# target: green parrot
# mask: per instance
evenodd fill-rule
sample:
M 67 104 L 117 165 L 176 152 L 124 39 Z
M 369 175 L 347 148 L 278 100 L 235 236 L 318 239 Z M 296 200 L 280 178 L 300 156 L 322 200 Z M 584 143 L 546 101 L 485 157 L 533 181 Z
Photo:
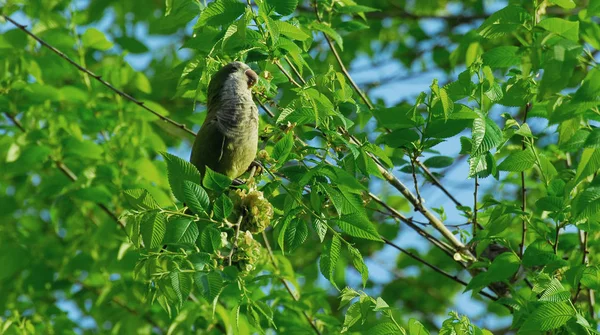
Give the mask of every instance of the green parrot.
M 204 176 L 206 166 L 233 179 L 238 177 L 246 171 L 255 158 L 257 152 L 258 138 L 258 110 L 252 98 L 251 88 L 258 80 L 257 74 L 245 64 L 240 62 L 233 62 L 226 65 L 213 75 L 208 87 L 207 116 L 195 139 L 191 154 L 190 160 Z

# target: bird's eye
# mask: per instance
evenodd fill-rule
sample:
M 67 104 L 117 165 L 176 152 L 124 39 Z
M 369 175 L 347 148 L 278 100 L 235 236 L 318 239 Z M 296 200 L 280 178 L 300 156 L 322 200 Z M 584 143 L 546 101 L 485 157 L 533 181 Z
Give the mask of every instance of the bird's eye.
M 248 88 L 250 88 L 256 84 L 258 80 L 258 76 L 257 75 L 253 70 L 249 69 L 245 71 L 245 74 L 247 78 Z

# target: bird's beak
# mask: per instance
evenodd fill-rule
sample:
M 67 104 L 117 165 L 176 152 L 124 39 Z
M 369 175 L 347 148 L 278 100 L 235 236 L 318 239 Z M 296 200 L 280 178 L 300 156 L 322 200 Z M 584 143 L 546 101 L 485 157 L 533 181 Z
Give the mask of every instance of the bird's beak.
M 248 79 L 247 84 L 248 82 L 248 88 L 250 88 L 256 84 L 258 80 L 258 76 L 253 70 L 249 69 L 245 71 L 245 75 L 246 75 Z

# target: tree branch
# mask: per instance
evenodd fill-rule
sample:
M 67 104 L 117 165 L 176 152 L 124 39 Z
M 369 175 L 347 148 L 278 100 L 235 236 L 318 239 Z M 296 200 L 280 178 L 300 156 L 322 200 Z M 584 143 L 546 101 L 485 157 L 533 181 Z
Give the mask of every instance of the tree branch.
M 462 280 L 455 275 L 451 275 L 438 267 L 430 263 L 418 256 L 414 254 L 409 251 L 402 248 L 390 241 L 382 237 L 385 243 L 398 250 L 404 253 L 410 257 L 416 260 L 430 268 L 436 272 L 466 287 L 468 283 Z M 493 296 L 488 293 L 483 291 L 479 291 L 478 293 L 494 301 L 498 301 L 498 297 Z
M 337 50 L 331 40 L 327 34 L 323 33 L 323 35 L 327 42 L 335 58 L 339 65 L 342 72 L 348 80 L 353 88 L 357 93 L 363 101 L 370 109 L 374 109 L 374 107 L 363 92 L 360 89 L 354 81 L 348 72 Z M 316 18 L 319 23 L 323 23 L 318 12 L 318 7 L 316 2 L 314 2 L 313 5 Z
M 278 266 L 273 254 L 273 252 L 267 237 L 265 231 L 263 231 L 262 236 L 266 246 L 270 260 L 276 270 L 278 270 Z M 301 311 L 303 315 L 317 335 L 321 335 L 320 331 L 317 327 L 312 318 L 304 311 Z M 295 301 L 299 301 L 299 297 L 296 296 L 291 288 L 287 282 L 282 278 L 278 276 L 279 279 L 282 283 L 290 295 Z
M 526 209 L 526 197 L 525 174 L 524 170 L 521 174 L 521 193 L 522 201 L 521 208 L 524 216 Z M 525 218 L 523 218 L 522 223 L 522 233 L 520 247 L 520 256 L 522 259 L 524 252 L 524 247 L 526 238 L 527 228 L 527 223 Z M 531 103 L 527 103 L 525 107 L 523 122 L 524 125 L 527 120 L 527 114 L 531 107 Z M 526 150 L 526 144 L 524 138 L 522 141 L 522 151 Z
M 136 99 L 130 95 L 118 89 L 111 84 L 101 78 L 101 76 L 95 74 L 71 59 L 65 54 L 56 48 L 49 44 L 27 29 L 25 25 L 21 25 L 2 13 L 2 17 L 17 27 L 42 45 L 50 50 L 74 66 L 80 71 L 92 77 L 99 82 L 117 94 L 130 101 L 159 118 L 161 120 L 179 128 L 191 135 L 195 136 L 197 134 L 189 129 L 186 125 L 175 121 L 160 114 L 147 106 L 143 102 Z

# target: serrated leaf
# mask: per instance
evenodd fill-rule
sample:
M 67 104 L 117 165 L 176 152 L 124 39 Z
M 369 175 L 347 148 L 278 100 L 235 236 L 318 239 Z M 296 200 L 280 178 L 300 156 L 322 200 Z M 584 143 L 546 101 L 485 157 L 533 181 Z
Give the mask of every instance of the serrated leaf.
M 411 318 L 408 323 L 408 335 L 430 335 L 429 331 L 421 324 L 418 320 Z
M 200 233 L 196 222 L 188 218 L 176 218 L 168 221 L 166 225 L 166 233 L 164 239 L 164 244 L 183 244 L 194 245 Z
M 297 249 L 306 239 L 308 235 L 308 228 L 305 222 L 301 219 L 287 216 L 289 219 L 285 221 L 282 227 L 280 232 L 278 241 L 280 246 L 283 251 L 290 253 Z
M 216 227 L 208 226 L 201 231 L 200 236 L 198 240 L 198 245 L 201 251 L 208 253 L 212 253 L 217 250 L 221 248 L 222 244 L 221 233 Z
M 275 145 L 272 153 L 270 157 L 276 161 L 278 166 L 280 166 L 287 162 L 287 158 L 291 152 L 294 144 L 293 132 L 289 132 L 278 141 Z
M 220 293 L 223 286 L 223 280 L 220 274 L 213 271 L 214 272 L 205 273 L 199 272 L 195 274 L 195 282 L 201 294 L 207 301 L 212 302 Z
M 581 284 L 588 288 L 595 290 L 600 290 L 600 268 L 597 266 L 589 266 L 584 269 L 580 282 L 581 282 Z
M 490 15 L 482 24 L 478 30 L 481 36 L 488 39 L 495 39 L 515 32 L 527 22 L 530 22 L 530 15 L 524 8 L 514 5 L 510 5 Z
M 210 204 L 210 200 L 208 195 L 202 187 L 196 183 L 187 180 L 184 181 L 183 190 L 185 202 L 188 207 L 196 214 L 205 214 L 208 212 Z
M 575 184 L 577 184 L 585 178 L 595 173 L 600 167 L 600 150 L 595 148 L 588 148 L 584 149 L 579 162 L 574 180 Z
M 276 24 L 278 28 L 281 35 L 288 37 L 295 40 L 303 41 L 309 38 L 310 38 L 310 36 L 298 27 L 295 26 L 288 22 L 284 21 L 275 21 L 275 26 Z
M 579 40 L 579 21 L 569 21 L 564 19 L 552 17 L 541 20 L 537 25 L 551 32 L 575 42 Z
M 331 240 L 323 244 L 323 251 L 320 258 L 319 267 L 322 274 L 327 279 L 337 288 L 337 286 L 333 278 L 335 267 L 337 263 L 341 253 L 341 242 L 337 235 L 334 235 Z
M 140 230 L 145 247 L 150 249 L 154 249 L 158 248 L 162 246 L 162 242 L 166 231 L 166 219 L 165 215 L 161 213 L 156 211 L 152 211 L 144 214 L 140 223 Z
M 215 192 L 220 193 L 222 192 L 230 186 L 232 182 L 230 178 L 211 169 L 207 165 L 202 181 L 202 185 L 206 188 Z
M 342 189 L 337 189 L 333 187 L 328 184 L 321 184 L 322 188 L 328 196 L 339 216 L 344 214 L 359 213 L 364 213 L 364 206 L 361 198 L 359 194 L 354 193 L 346 192 Z
M 369 219 L 362 215 L 358 214 L 350 214 L 348 215 L 344 215 L 338 219 L 330 220 L 339 226 L 344 232 L 352 236 L 375 241 L 382 241 L 377 231 Z
M 584 146 L 587 148 L 600 148 L 600 128 L 595 128 L 590 132 L 589 133 L 585 131 L 583 132 L 588 134 L 590 134 L 589 135 L 585 137 L 585 142 Z
M 213 207 L 213 215 L 216 220 L 223 220 L 229 217 L 233 210 L 233 204 L 230 198 L 224 194 L 223 194 L 214 200 Z
M 368 267 L 367 267 L 359 250 L 350 245 L 348 245 L 348 249 L 350 253 L 353 265 L 361 275 L 362 283 L 363 283 L 363 287 L 365 287 L 368 279 L 369 274 Z
M 276 12 L 284 16 L 291 15 L 295 10 L 298 4 L 298 0 L 266 0 L 266 3 L 275 9 Z
M 555 278 L 553 278 L 548 286 L 542 295 L 539 300 L 544 301 L 556 302 L 567 301 L 570 299 L 571 295 L 569 291 L 564 288 L 560 282 Z
M 201 13 L 197 22 L 194 28 L 198 28 L 206 25 L 211 26 L 225 26 L 231 23 L 245 12 L 246 5 L 236 0 L 216 0 L 208 5 Z
M 534 311 L 531 316 L 528 317 L 519 331 L 519 333 L 527 331 L 546 331 L 559 328 L 564 325 L 577 314 L 570 303 L 562 302 L 554 303 L 556 302 L 548 302 L 543 304 Z
M 480 155 L 494 148 L 501 143 L 503 137 L 502 132 L 493 120 L 487 117 L 482 116 L 473 120 L 472 133 L 472 155 Z
M 450 114 L 453 112 L 454 108 L 454 103 L 450 98 L 445 88 L 441 88 L 439 91 L 439 98 L 442 105 L 444 115 L 444 119 L 447 120 Z
M 498 169 L 504 171 L 521 172 L 529 169 L 533 167 L 536 161 L 535 157 L 533 153 L 529 148 L 525 150 L 520 150 L 511 152 L 498 166 Z
M 507 68 L 519 65 L 521 61 L 521 57 L 517 53 L 519 50 L 519 48 L 515 46 L 501 46 L 490 50 L 486 52 L 482 55 L 483 63 L 488 66 L 492 68 Z
M 171 154 L 164 152 L 162 154 L 167 164 L 168 178 L 172 192 L 177 199 L 184 202 L 185 200 L 183 189 L 183 184 L 185 180 L 197 183 L 201 178 L 200 173 L 194 165 L 189 162 Z
M 575 198 L 572 202 L 572 215 L 579 220 L 580 219 L 584 219 L 596 216 L 600 211 L 600 187 L 591 187 L 586 189 L 579 194 Z
M 169 274 L 171 282 L 171 286 L 176 294 L 180 306 L 182 306 L 189 296 L 192 288 L 193 282 L 192 273 L 186 273 L 175 271 Z
M 156 201 L 148 191 L 144 189 L 132 189 L 130 190 L 125 190 L 124 192 L 125 198 L 131 206 L 135 209 L 144 210 L 153 209 L 157 209 L 160 207 Z

